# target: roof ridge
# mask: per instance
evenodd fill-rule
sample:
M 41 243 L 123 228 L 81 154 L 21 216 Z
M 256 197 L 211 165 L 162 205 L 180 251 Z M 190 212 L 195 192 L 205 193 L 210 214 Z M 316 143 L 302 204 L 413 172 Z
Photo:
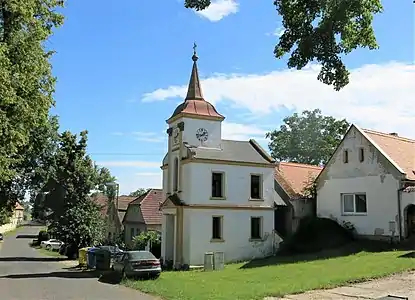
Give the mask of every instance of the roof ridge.
M 392 135 L 388 133 L 378 131 L 369 129 L 364 129 L 362 128 L 363 131 L 370 134 L 374 134 L 390 138 L 403 141 L 409 142 L 411 143 L 415 143 L 415 139 L 413 139 L 405 137 Z
M 279 164 L 292 165 L 290 166 L 297 167 L 301 167 L 313 169 L 323 169 L 324 167 L 313 165 L 301 163 L 291 162 L 279 162 Z

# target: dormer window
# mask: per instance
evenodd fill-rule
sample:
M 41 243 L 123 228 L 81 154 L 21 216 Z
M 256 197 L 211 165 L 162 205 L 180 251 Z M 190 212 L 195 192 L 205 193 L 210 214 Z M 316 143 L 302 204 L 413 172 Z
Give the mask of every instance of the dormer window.
M 359 162 L 363 162 L 365 158 L 364 157 L 364 153 L 365 155 L 364 150 L 364 148 L 359 148 Z
M 344 150 L 343 153 L 343 161 L 344 163 L 348 163 L 349 161 L 349 150 Z

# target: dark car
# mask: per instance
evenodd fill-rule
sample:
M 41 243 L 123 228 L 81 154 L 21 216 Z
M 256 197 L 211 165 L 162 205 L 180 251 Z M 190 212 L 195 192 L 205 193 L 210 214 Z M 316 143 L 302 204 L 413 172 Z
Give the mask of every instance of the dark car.
M 147 251 L 126 251 L 120 256 L 116 259 L 113 265 L 113 270 L 122 277 L 143 277 L 158 278 L 161 273 L 161 267 L 160 260 L 155 257 L 151 252 Z
M 4 234 L 0 233 L 0 241 L 3 241 L 3 235 Z

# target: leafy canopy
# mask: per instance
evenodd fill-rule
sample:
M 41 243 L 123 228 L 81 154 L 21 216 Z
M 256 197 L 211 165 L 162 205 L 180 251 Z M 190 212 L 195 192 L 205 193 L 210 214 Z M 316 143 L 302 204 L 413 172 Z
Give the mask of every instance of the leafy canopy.
M 137 190 L 130 193 L 129 196 L 134 197 L 139 197 L 144 194 L 148 192 L 149 190 L 150 189 L 141 188 L 137 189 Z
M 287 161 L 314 165 L 318 165 L 326 163 L 342 139 L 350 124 L 344 119 L 338 120 L 330 116 L 323 116 L 318 108 L 312 111 L 303 111 L 301 115 L 297 113 L 283 119 L 283 123 L 278 130 L 266 133 L 266 137 L 270 139 L 269 147 L 273 158 L 280 161 Z
M 275 0 L 274 4 L 279 15 L 281 15 L 284 32 L 274 50 L 274 55 L 279 59 L 289 53 L 288 68 L 302 69 L 310 62 L 316 61 L 323 65 L 317 79 L 328 85 L 333 85 L 334 89 L 338 91 L 349 83 L 349 73 L 342 60 L 343 56 L 358 48 L 376 49 L 378 46 L 374 32 L 372 22 L 375 14 L 382 12 L 383 8 L 380 0 Z M 211 4 L 211 0 L 185 0 L 185 7 L 197 10 L 203 10 Z
M 49 145 L 47 140 L 54 121 L 50 119 L 49 114 L 50 109 L 54 103 L 53 96 L 56 79 L 52 76 L 50 59 L 53 52 L 46 49 L 45 42 L 52 33 L 54 29 L 63 23 L 63 17 L 56 9 L 63 6 L 63 1 L 57 0 L 0 0 L 0 7 L 0 168 L 0 207 L 10 211 L 17 201 L 23 199 L 26 190 L 36 189 L 36 186 L 47 171 L 44 165 Z

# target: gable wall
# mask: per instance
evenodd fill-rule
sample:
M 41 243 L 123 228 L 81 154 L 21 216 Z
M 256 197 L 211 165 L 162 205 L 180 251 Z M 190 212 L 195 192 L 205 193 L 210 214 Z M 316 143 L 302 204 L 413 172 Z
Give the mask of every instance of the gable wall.
M 370 145 L 366 138 L 355 128 L 353 126 L 321 175 L 318 182 L 317 211 L 317 216 L 337 219 L 340 222 L 345 221 L 349 221 L 355 226 L 358 233 L 362 235 L 390 235 L 389 228 L 389 221 L 397 221 L 397 189 L 399 188 L 398 173 L 394 168 L 381 154 L 374 146 Z M 366 193 L 367 203 L 367 215 L 342 215 L 341 198 L 341 193 Z M 359 162 L 358 149 L 364 147 L 365 157 L 364 162 Z M 349 163 L 343 163 L 343 149 L 349 149 Z

